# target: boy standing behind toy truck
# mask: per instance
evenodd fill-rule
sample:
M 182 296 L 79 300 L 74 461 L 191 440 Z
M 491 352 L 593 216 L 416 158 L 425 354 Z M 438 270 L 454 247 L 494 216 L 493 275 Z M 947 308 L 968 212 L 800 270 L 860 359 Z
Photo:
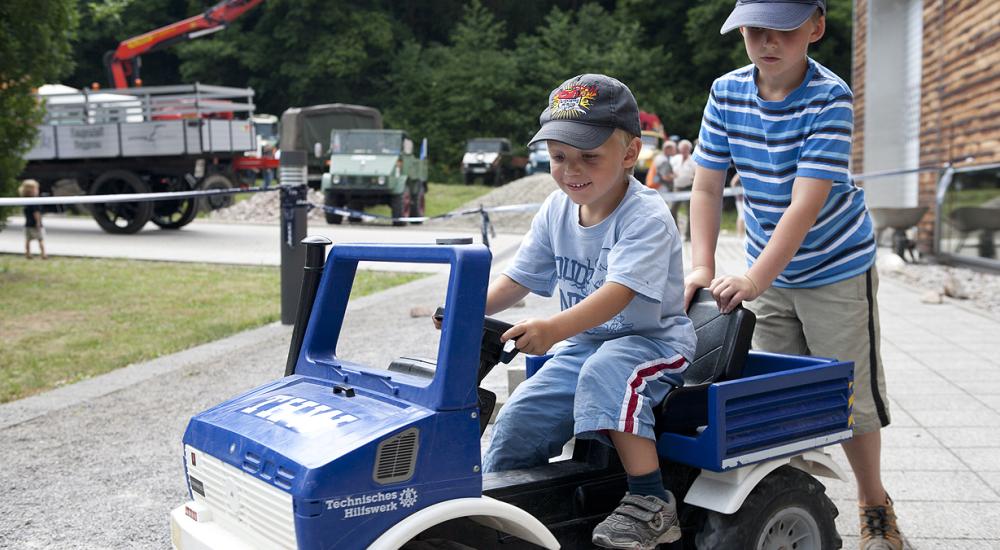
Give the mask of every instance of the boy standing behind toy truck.
M 606 548 L 648 548 L 680 538 L 675 499 L 663 486 L 654 440 L 652 408 L 677 384 L 695 351 L 695 332 L 683 308 L 683 274 L 681 244 L 674 221 L 660 196 L 630 176 L 641 146 L 638 108 L 630 90 L 621 82 L 603 75 L 583 74 L 570 79 L 554 90 L 540 119 L 541 128 L 530 142 L 548 141 L 552 174 L 560 189 L 546 198 L 510 267 L 488 287 L 486 314 L 502 312 L 531 292 L 548 297 L 558 288 L 561 312 L 549 318 L 522 320 L 502 336 L 526 353 L 543 354 L 559 341 L 567 341 L 535 376 L 520 384 L 500 412 L 484 462 L 484 472 L 537 466 L 560 454 L 563 445 L 573 437 L 598 439 L 616 448 L 628 475 L 629 492 L 611 515 L 594 529 L 593 543 Z
M 757 317 L 753 347 L 770 352 L 833 357 L 854 362 L 854 438 L 842 446 L 858 481 L 862 550 L 896 550 L 903 547 L 893 508 L 880 477 L 880 431 L 890 420 L 880 359 L 874 236 L 862 189 L 855 186 L 848 171 L 853 123 L 852 92 L 838 76 L 807 57 L 808 45 L 821 39 L 825 30 L 825 0 L 739 0 L 721 32 L 740 28 L 752 64 L 723 76 L 714 82 L 702 122 L 691 205 L 693 269 L 686 279 L 685 300 L 689 301 L 698 287 L 710 287 L 724 313 L 744 300 Z M 725 174 L 731 160 L 735 165 L 745 191 L 746 250 L 749 268 L 744 275 L 716 277 L 714 259 Z

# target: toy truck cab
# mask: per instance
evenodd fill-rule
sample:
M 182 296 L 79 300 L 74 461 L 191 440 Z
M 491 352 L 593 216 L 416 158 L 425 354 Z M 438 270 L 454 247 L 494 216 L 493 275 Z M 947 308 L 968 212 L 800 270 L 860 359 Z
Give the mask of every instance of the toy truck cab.
M 299 350 L 293 343 L 289 374 L 194 416 L 183 435 L 185 470 L 191 500 L 171 512 L 171 539 L 176 549 L 267 548 L 336 549 L 588 548 L 592 527 L 612 510 L 625 490 L 625 474 L 612 448 L 578 440 L 572 458 L 531 469 L 482 474 L 480 437 L 492 405 L 477 385 L 502 353 L 499 338 L 504 324 L 483 317 L 491 256 L 482 245 L 335 245 L 326 263 Z M 842 477 L 837 466 L 818 447 L 850 438 L 851 364 L 826 359 L 747 353 L 752 314 L 721 316 L 702 295 L 691 313 L 699 334 L 699 349 L 683 387 L 671 393 L 658 415 L 658 444 L 666 483 L 679 499 L 685 548 L 775 548 L 794 540 L 800 549 L 840 547 L 833 521 L 836 511 L 812 474 Z M 448 262 L 451 268 L 436 363 L 406 358 L 394 361 L 388 370 L 368 367 L 339 356 L 336 350 L 358 261 Z M 528 369 L 544 368 L 544 358 L 534 358 Z
M 326 206 L 362 210 L 366 207 L 385 204 L 390 206 L 393 218 L 424 216 L 428 171 L 425 142 L 421 145 L 419 153 L 414 150 L 415 144 L 402 130 L 335 130 L 331 131 L 329 170 L 322 175 L 321 186 Z M 342 222 L 343 216 L 334 212 L 328 212 L 326 216 L 327 222 L 337 224 Z M 393 225 L 404 225 L 405 221 L 396 221 Z

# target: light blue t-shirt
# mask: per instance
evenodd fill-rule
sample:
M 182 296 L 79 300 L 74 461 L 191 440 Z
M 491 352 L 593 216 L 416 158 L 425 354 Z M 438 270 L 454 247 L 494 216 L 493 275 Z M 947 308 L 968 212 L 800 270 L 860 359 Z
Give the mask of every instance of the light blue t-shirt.
M 550 194 L 533 220 L 531 229 L 524 239 L 511 266 L 503 273 L 536 294 L 548 297 L 558 288 L 561 310 L 570 308 L 609 282 L 619 283 L 638 294 L 622 312 L 604 324 L 572 337 L 570 341 L 588 342 L 603 341 L 628 335 L 639 335 L 662 341 L 690 361 L 694 356 L 696 339 L 692 323 L 684 312 L 682 246 L 674 220 L 660 195 L 630 177 L 628 190 L 618 206 L 609 217 L 594 226 L 584 227 L 579 224 L 579 208 L 561 189 Z
M 759 95 L 755 79 L 756 69 L 752 64 L 727 74 L 714 81 L 704 113 L 698 146 L 693 155 L 696 164 L 712 169 L 726 170 L 731 160 L 739 173 L 744 190 L 747 259 L 750 265 L 760 255 L 791 201 L 792 187 L 796 178 L 803 177 L 832 180 L 832 187 L 816 221 L 793 258 L 773 283 L 778 288 L 811 288 L 842 281 L 867 271 L 874 262 L 876 249 L 872 223 L 865 204 L 864 191 L 853 183 L 849 169 L 853 125 L 852 94 L 848 86 L 830 70 L 810 59 L 803 83 L 781 101 L 764 101 Z

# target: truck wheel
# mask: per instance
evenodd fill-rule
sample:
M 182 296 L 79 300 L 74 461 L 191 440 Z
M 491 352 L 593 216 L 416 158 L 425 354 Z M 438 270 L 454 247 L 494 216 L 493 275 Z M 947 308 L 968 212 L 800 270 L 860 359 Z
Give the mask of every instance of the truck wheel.
M 191 198 L 182 200 L 160 201 L 153 203 L 153 216 L 151 221 L 162 229 L 178 229 L 188 224 L 195 219 L 199 211 L 197 198 Z M 166 189 L 170 192 L 191 191 L 190 186 L 182 180 L 178 180 Z
M 425 216 L 426 208 L 425 200 L 426 196 L 426 182 L 418 182 L 416 188 L 410 192 L 410 199 L 409 203 L 408 216 L 415 217 L 421 217 Z M 409 223 L 416 225 L 424 223 L 421 221 L 414 221 Z
M 498 168 L 494 174 L 492 184 L 498 187 L 504 185 L 506 182 L 505 173 L 502 167 L 498 167 Z
M 338 207 L 344 207 L 345 201 L 328 189 L 325 194 L 324 201 L 325 206 Z M 343 219 L 343 216 L 326 211 L 325 214 L 326 223 L 330 224 L 334 224 L 338 225 L 342 223 Z
M 220 173 L 215 173 L 209 175 L 204 178 L 198 187 L 201 190 L 228 190 L 234 187 L 232 180 L 227 175 Z M 201 198 L 202 204 L 202 209 L 206 211 L 217 210 L 231 206 L 234 202 L 233 195 L 219 195 L 215 196 L 205 197 Z
M 470 173 L 465 173 L 464 176 L 464 183 L 467 185 L 471 185 L 475 182 L 475 178 L 474 174 Z
M 141 230 L 153 215 L 153 203 L 148 201 L 141 202 L 111 203 L 94 204 L 90 208 L 93 217 L 100 227 L 108 233 L 119 234 L 133 234 Z M 127 193 L 148 193 L 151 188 L 134 173 L 126 170 L 111 170 L 100 175 L 94 182 L 90 189 L 90 195 L 101 195 Z
M 409 209 L 410 195 L 405 185 L 404 187 L 404 191 L 397 195 L 390 196 L 390 205 L 392 218 L 399 218 L 407 215 Z M 391 222 L 393 226 L 405 226 L 407 222 L 397 221 L 395 219 Z
M 351 210 L 360 211 L 364 211 L 364 204 L 359 201 L 349 201 L 347 204 L 347 208 Z M 362 218 L 357 216 L 349 216 L 348 219 L 349 223 L 362 223 Z
M 775 550 L 783 548 L 795 548 L 799 550 L 831 550 L 841 548 L 842 540 L 837 532 L 834 520 L 839 512 L 825 493 L 823 485 L 809 474 L 790 466 L 782 466 L 763 479 L 745 500 L 739 511 L 730 515 L 708 512 L 704 526 L 695 538 L 695 547 L 725 550 L 750 548 L 756 550 Z

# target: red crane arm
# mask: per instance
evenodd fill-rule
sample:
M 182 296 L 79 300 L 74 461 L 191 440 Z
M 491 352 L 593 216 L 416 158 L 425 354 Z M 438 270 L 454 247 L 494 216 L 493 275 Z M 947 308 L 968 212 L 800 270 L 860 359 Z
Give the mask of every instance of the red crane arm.
M 106 59 L 112 85 L 116 88 L 127 88 L 136 81 L 138 65 L 132 61 L 141 55 L 173 44 L 177 42 L 189 40 L 225 28 L 226 25 L 262 2 L 264 0 L 223 0 L 201 14 L 122 41 L 114 52 L 109 52 Z

